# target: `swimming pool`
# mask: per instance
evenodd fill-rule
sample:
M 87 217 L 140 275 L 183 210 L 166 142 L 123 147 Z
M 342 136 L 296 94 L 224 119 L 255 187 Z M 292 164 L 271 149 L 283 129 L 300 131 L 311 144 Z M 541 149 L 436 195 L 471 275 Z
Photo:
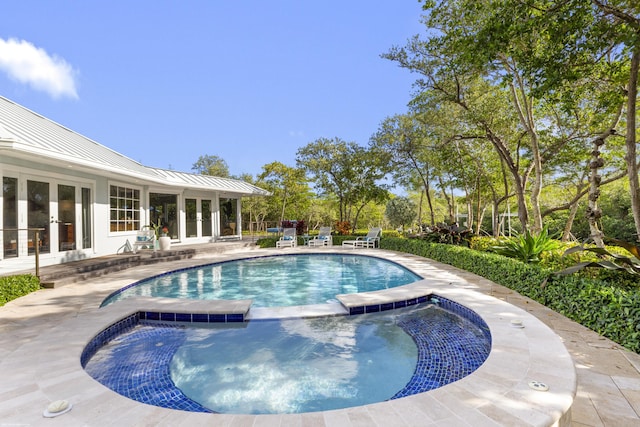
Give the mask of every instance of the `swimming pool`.
M 277 307 L 319 304 L 336 301 L 335 296 L 339 294 L 351 294 L 386 289 L 408 284 L 421 279 L 421 277 L 396 263 L 370 256 L 335 254 L 294 254 L 252 258 L 216 263 L 172 272 L 134 283 L 112 294 L 103 302 L 102 306 L 134 296 L 143 296 L 211 300 L 217 299 L 224 300 L 253 299 L 252 307 Z
M 477 369 L 490 354 L 491 340 L 487 325 L 473 312 L 445 299 L 433 299 L 428 303 L 382 313 L 318 318 L 253 321 L 233 325 L 227 324 L 205 327 L 187 327 L 173 323 L 138 322 L 83 359 L 85 370 L 98 381 L 115 391 L 134 400 L 158 406 L 189 411 L 244 414 L 278 414 L 322 411 L 362 405 L 408 396 L 441 387 L 468 375 Z M 458 309 L 459 315 L 436 305 L 443 302 Z

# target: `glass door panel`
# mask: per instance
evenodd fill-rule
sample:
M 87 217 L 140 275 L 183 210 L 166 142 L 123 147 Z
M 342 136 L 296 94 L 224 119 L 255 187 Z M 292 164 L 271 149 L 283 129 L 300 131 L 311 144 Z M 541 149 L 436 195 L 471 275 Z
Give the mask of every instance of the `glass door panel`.
M 49 204 L 50 200 L 49 183 L 28 180 L 27 183 L 27 195 L 28 209 L 27 216 L 28 228 L 40 228 L 39 235 L 39 239 L 35 239 L 35 231 L 28 231 L 28 254 L 35 254 L 35 245 L 39 245 L 41 253 L 50 253 L 50 221 L 51 221 Z
M 74 186 L 58 185 L 58 247 L 59 251 L 64 251 L 76 249 L 76 236 L 75 232 L 76 228 L 76 203 L 75 188 Z
M 222 232 L 222 236 L 232 236 L 236 235 L 237 225 L 237 199 L 231 198 L 220 198 L 221 228 Z
M 92 228 L 91 193 L 91 188 L 82 188 L 82 249 L 92 248 Z
M 18 257 L 18 233 L 17 228 L 18 224 L 17 201 L 17 191 L 18 187 L 16 178 L 3 177 L 3 221 L 2 228 L 4 229 L 3 234 L 3 258 Z
M 196 199 L 185 199 L 186 223 L 186 237 L 197 237 L 197 208 Z
M 210 200 L 201 200 L 202 214 L 202 236 L 209 236 L 209 237 L 213 235 L 212 230 L 212 213 L 211 209 L 212 201 Z
M 167 227 L 169 236 L 173 239 L 178 239 L 177 202 L 177 196 L 171 194 L 151 193 L 149 194 L 150 216 L 151 225 L 154 226 Z

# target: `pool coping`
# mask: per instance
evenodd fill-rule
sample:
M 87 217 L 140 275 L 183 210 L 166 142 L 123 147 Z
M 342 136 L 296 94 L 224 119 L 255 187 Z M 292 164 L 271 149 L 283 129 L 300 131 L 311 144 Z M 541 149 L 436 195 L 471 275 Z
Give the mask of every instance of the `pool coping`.
M 489 326 L 492 336 L 492 351 L 485 363 L 470 376 L 435 390 L 399 399 L 359 407 L 323 412 L 286 415 L 236 415 L 191 413 L 155 407 L 132 401 L 100 385 L 80 368 L 80 355 L 87 343 L 105 327 L 129 315 L 142 310 L 170 309 L 176 312 L 178 306 L 199 310 L 208 302 L 193 301 L 189 302 L 151 298 L 124 300 L 100 309 L 89 309 L 39 335 L 3 360 L 5 366 L 18 365 L 23 352 L 38 351 L 45 343 L 50 350 L 43 357 L 32 380 L 38 390 L 52 400 L 66 398 L 74 405 L 73 410 L 61 417 L 67 423 L 85 423 L 99 415 L 116 409 L 126 423 L 185 424 L 214 422 L 221 425 L 254 425 L 305 424 L 334 426 L 369 425 L 457 425 L 492 426 L 502 425 L 561 426 L 570 424 L 570 409 L 576 390 L 576 372 L 570 356 L 558 336 L 539 320 L 525 311 L 498 299 L 480 293 L 463 277 L 440 268 L 431 260 L 388 251 L 366 250 L 357 253 L 393 260 L 428 279 L 394 289 L 344 298 L 347 304 L 384 303 L 403 295 L 431 292 L 459 303 L 477 312 Z M 64 396 L 54 393 L 58 389 L 52 382 L 53 372 L 61 372 L 72 380 L 77 393 Z M 300 249 L 238 253 L 237 257 L 264 256 L 268 253 L 298 253 Z M 305 308 L 272 311 L 271 316 L 299 317 Z M 528 384 L 532 381 L 542 381 L 550 386 L 549 392 L 534 391 Z M 267 318 L 269 309 L 250 309 L 247 318 Z M 302 251 L 346 253 L 336 248 Z M 521 320 L 525 328 L 513 328 L 510 320 Z M 19 373 L 7 371 L 8 380 Z M 204 260 L 191 260 L 192 264 L 205 264 Z M 327 312 L 337 315 L 342 314 L 332 309 Z

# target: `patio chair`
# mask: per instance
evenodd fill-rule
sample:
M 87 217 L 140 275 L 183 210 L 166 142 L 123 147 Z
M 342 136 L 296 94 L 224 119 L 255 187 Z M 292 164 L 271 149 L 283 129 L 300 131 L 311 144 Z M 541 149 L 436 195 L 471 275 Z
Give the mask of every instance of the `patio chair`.
M 156 250 L 156 235 L 155 231 L 148 226 L 143 226 L 140 231 L 138 231 L 136 235 L 136 239 L 133 243 L 132 248 L 132 252 L 136 253 L 138 249 L 144 249 L 142 248 L 153 249 L 154 253 Z
M 331 227 L 320 227 L 318 236 L 313 238 L 308 241 L 308 246 L 332 246 L 332 242 Z
M 346 240 L 342 242 L 342 247 L 363 248 L 374 248 L 379 247 L 380 238 L 381 234 L 382 228 L 376 227 L 370 229 L 367 235 L 358 237 L 354 240 Z
M 296 228 L 284 228 L 283 234 L 277 242 L 276 240 L 276 248 L 289 247 L 297 247 L 297 241 Z

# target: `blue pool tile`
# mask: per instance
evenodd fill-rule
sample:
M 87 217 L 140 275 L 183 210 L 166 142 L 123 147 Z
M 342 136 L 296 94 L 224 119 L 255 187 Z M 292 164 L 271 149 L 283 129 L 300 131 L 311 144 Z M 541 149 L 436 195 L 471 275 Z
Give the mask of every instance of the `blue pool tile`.
M 224 314 L 210 314 L 209 317 L 209 322 L 212 323 L 222 323 L 226 322 L 226 315 Z
M 229 322 L 244 322 L 244 315 L 242 314 L 227 314 L 226 317 L 227 318 L 226 321 Z
M 394 309 L 394 303 L 385 303 L 380 305 L 380 309 L 381 311 L 385 311 Z
M 160 314 L 156 312 L 146 312 L 146 316 L 145 316 L 147 320 L 160 320 Z
M 207 314 L 199 314 L 195 313 L 193 314 L 192 315 L 192 322 L 197 322 L 208 323 L 209 321 L 209 315 Z
M 189 313 L 176 313 L 175 316 L 175 320 L 178 322 L 191 322 L 192 320 L 192 315 Z
M 160 313 L 160 320 L 163 321 L 175 321 L 176 317 L 175 313 Z
M 374 305 L 370 305 L 365 307 L 365 312 L 368 313 L 379 312 L 380 310 L 380 305 L 376 305 L 378 304 Z
M 349 307 L 350 315 L 360 314 L 364 314 L 365 310 L 365 307 L 363 306 L 359 306 L 355 307 Z

